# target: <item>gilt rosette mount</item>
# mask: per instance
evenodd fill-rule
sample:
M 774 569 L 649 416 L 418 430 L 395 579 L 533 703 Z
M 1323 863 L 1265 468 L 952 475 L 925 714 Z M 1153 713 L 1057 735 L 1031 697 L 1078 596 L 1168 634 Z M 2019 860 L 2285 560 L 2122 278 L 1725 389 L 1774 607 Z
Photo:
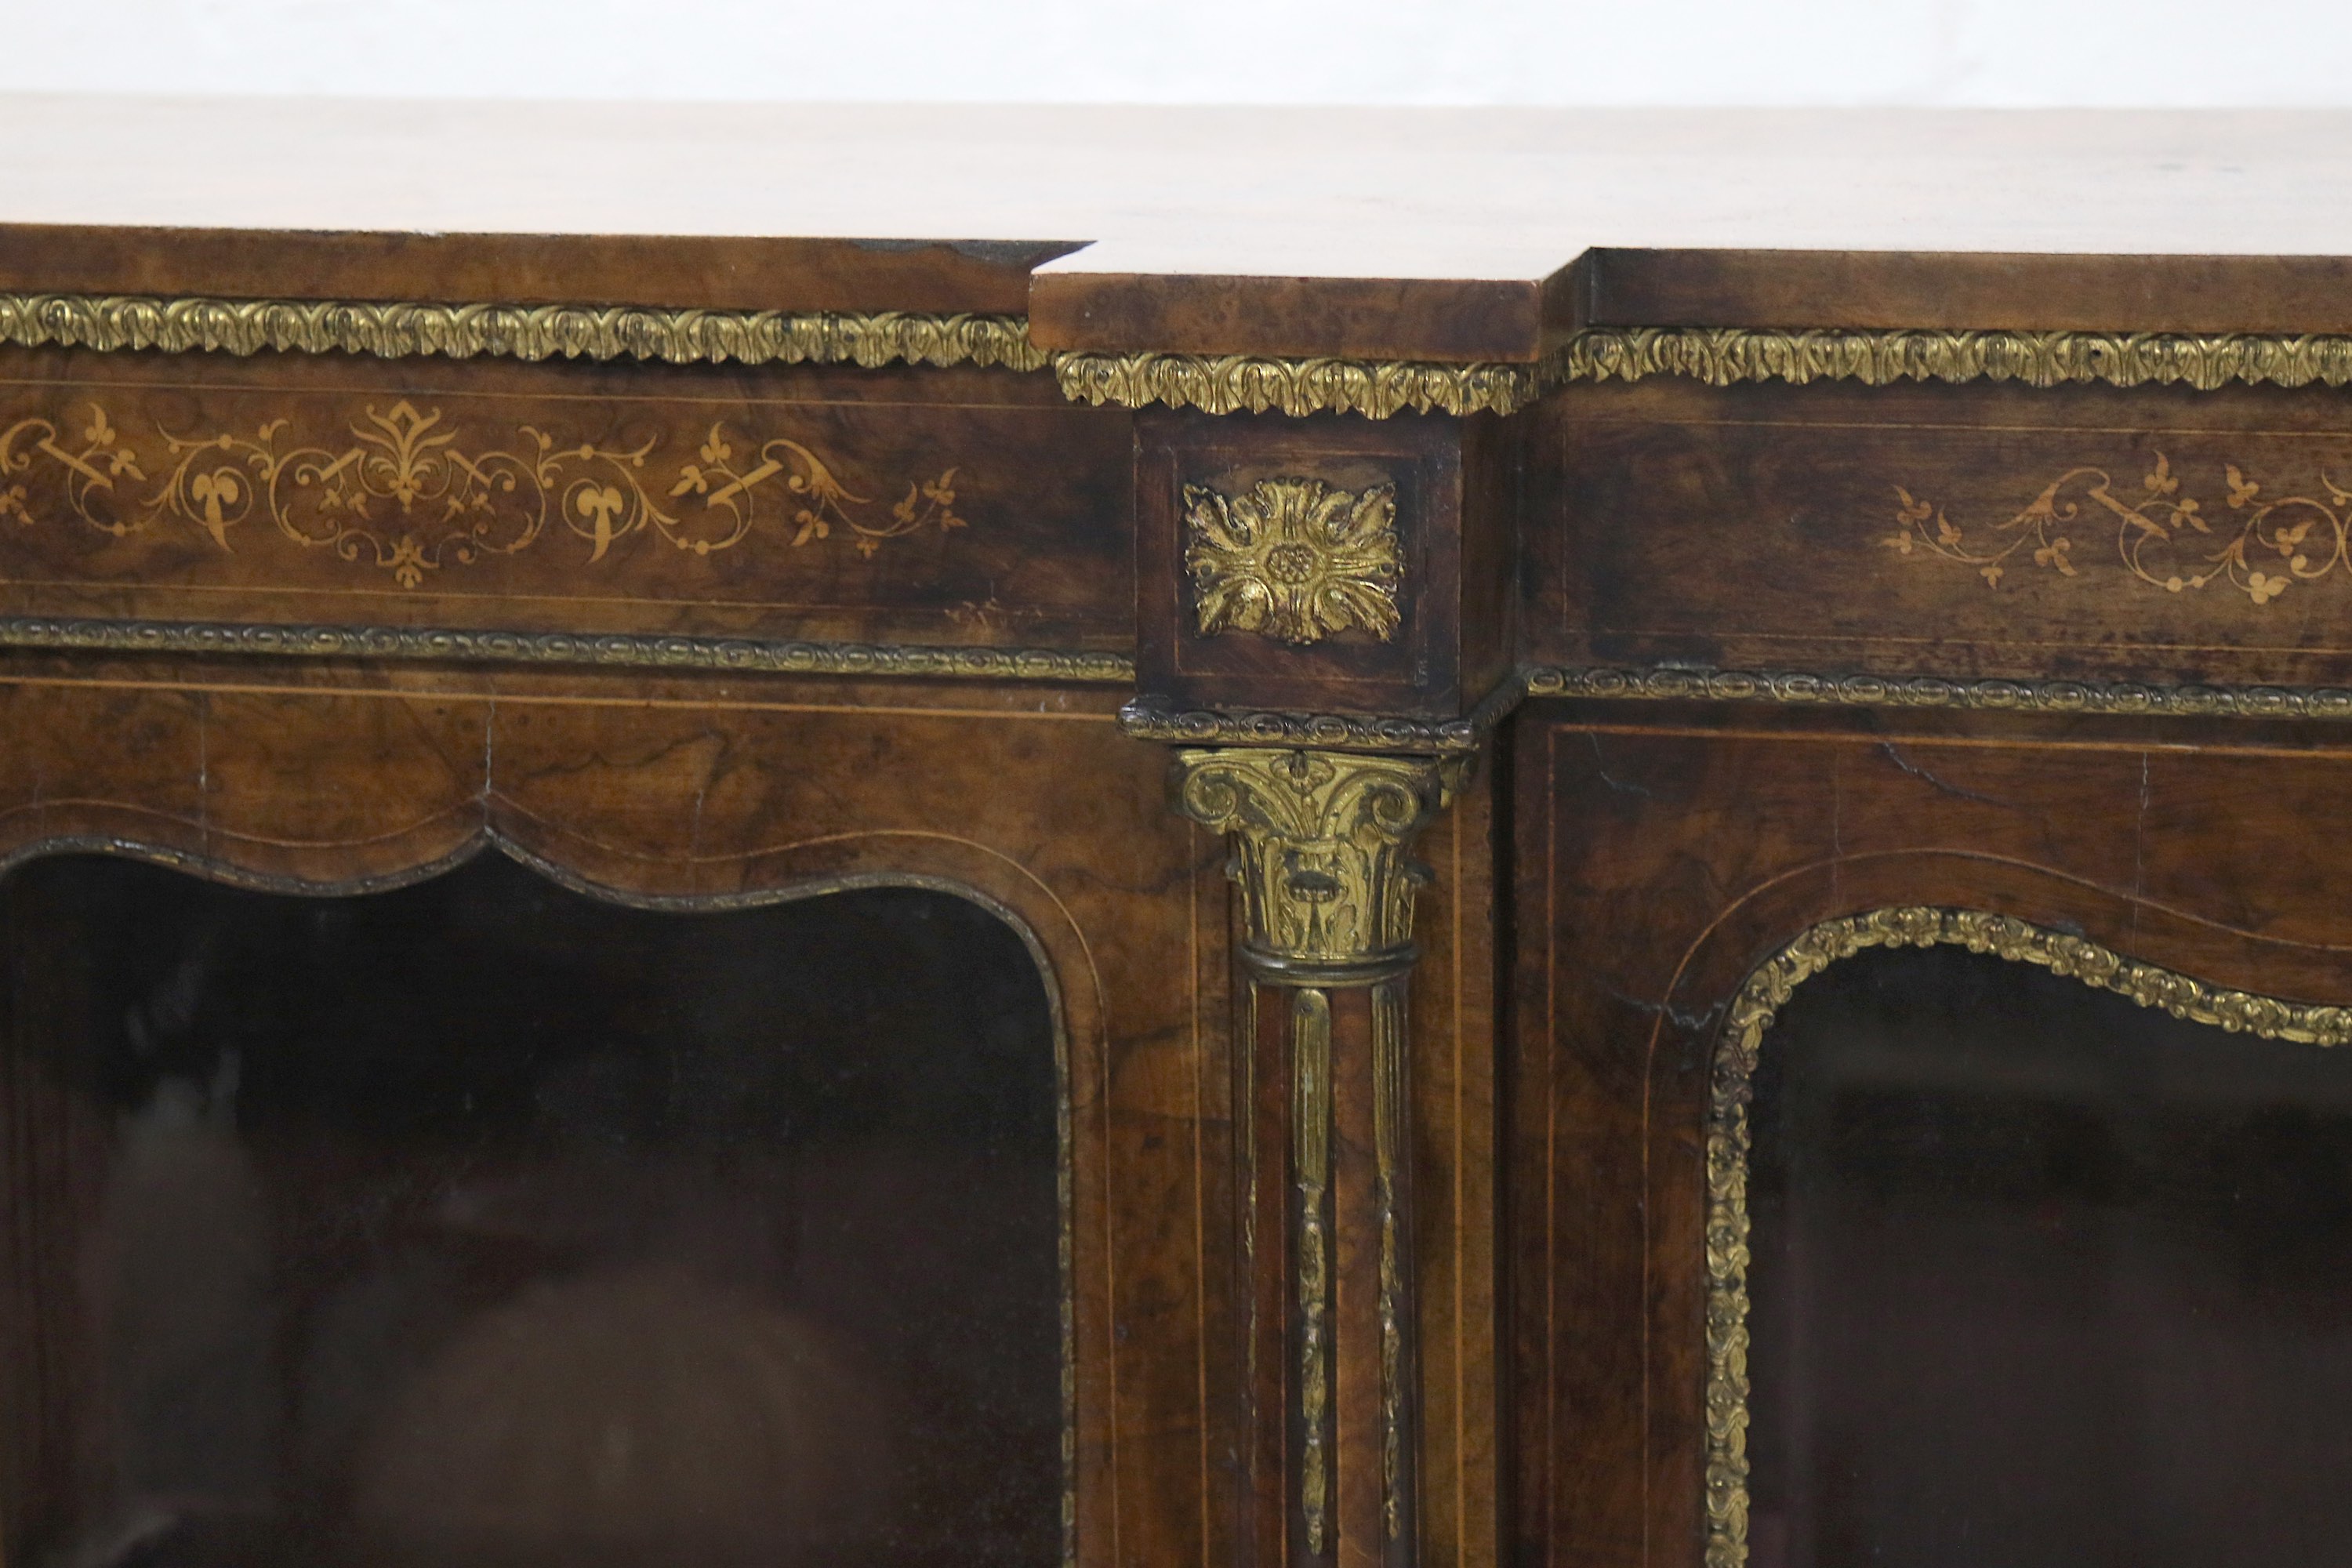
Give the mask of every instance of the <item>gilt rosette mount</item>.
M 1184 569 L 1192 580 L 1199 630 L 1203 636 L 1230 631 L 1252 633 L 1303 647 L 1353 629 L 1383 642 L 1394 640 L 1401 625 L 1399 600 L 1402 566 L 1392 483 L 1350 491 L 1308 477 L 1263 479 L 1235 496 L 1202 485 L 1183 486 Z
M 1412 937 L 1414 894 L 1430 875 L 1409 853 L 1420 828 L 1451 799 L 1466 775 L 1469 760 L 1390 757 L 1282 750 L 1180 750 L 1176 763 L 1177 808 L 1188 818 L 1227 835 L 1234 851 L 1228 872 L 1242 889 L 1245 924 L 1244 956 L 1263 980 L 1305 985 L 1370 984 L 1404 973 L 1416 955 Z

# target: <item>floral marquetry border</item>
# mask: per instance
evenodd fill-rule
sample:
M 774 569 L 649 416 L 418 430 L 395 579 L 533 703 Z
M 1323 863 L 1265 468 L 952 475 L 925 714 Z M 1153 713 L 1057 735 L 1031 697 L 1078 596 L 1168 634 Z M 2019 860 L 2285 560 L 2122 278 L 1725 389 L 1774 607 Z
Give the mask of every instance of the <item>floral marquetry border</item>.
M 767 511 L 779 515 L 795 549 L 840 534 L 868 556 L 892 538 L 961 528 L 953 468 L 908 480 L 904 498 L 887 504 L 851 490 L 815 450 L 786 437 L 738 441 L 723 422 L 712 424 L 694 456 L 670 474 L 650 464 L 664 437 L 651 434 L 631 444 L 569 443 L 526 424 L 484 441 L 436 407 L 404 400 L 347 411 L 340 429 L 304 439 L 284 417 L 248 429 L 175 432 L 160 426 L 126 437 L 100 402 L 89 404 L 87 420 L 32 414 L 0 427 L 0 521 L 35 527 L 56 512 L 113 540 L 173 527 L 201 536 L 226 554 L 248 537 L 274 538 L 387 574 L 403 588 L 416 589 L 433 574 L 530 550 L 550 534 L 572 534 L 592 565 L 633 535 L 650 534 L 680 551 L 705 557 L 742 545 Z
M 1768 1031 L 1799 986 L 1833 964 L 1874 948 L 1951 946 L 2033 965 L 2177 1017 L 2263 1037 L 2329 1047 L 2352 1043 L 2352 1008 L 2301 1004 L 2204 984 L 2179 973 L 2126 958 L 2095 942 L 2005 916 L 1953 909 L 1900 905 L 1813 925 L 1760 963 L 1738 992 L 1724 1025 L 1710 1081 L 1705 1150 L 1707 1214 L 1705 1237 L 1706 1376 L 1705 1388 L 1706 1568 L 1745 1568 L 1748 1554 L 1749 1300 L 1747 1283 L 1751 1257 L 1748 1190 L 1754 1078 Z
M 1894 486 L 1895 531 L 1878 542 L 1902 554 L 1968 564 L 1990 587 L 2000 588 L 2011 567 L 2026 563 L 2067 578 L 2081 576 L 2074 553 L 2079 535 L 2096 541 L 2111 531 L 2120 564 L 2137 582 L 2175 595 L 2216 585 L 2241 591 L 2256 607 L 2270 604 L 2294 585 L 2352 573 L 2352 493 L 2320 473 L 2321 496 L 2295 493 L 2271 495 L 2237 463 L 2223 464 L 2221 510 L 2210 511 L 2196 495 L 2185 492 L 2167 457 L 2159 450 L 2136 489 L 2104 468 L 2082 464 L 2058 474 L 2013 516 L 1973 531 L 1951 521 L 1945 509 Z

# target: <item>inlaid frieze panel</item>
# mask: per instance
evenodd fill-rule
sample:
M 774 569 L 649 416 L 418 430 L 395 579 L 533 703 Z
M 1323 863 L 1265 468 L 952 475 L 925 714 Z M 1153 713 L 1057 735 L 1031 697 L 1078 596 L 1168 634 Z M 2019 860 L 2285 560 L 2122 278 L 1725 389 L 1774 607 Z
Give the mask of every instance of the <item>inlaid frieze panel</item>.
M 2094 465 L 2076 465 L 2053 479 L 2013 513 L 1968 529 L 1953 522 L 1944 508 L 1895 486 L 1896 529 L 1880 542 L 1906 555 L 1916 553 L 1972 567 L 1990 588 L 1999 588 L 2013 564 L 2026 564 L 2078 578 L 2074 535 L 2083 535 L 2100 566 L 2116 565 L 2141 584 L 2173 594 L 2215 589 L 2242 594 L 2253 606 L 2268 605 L 2296 584 L 2324 582 L 2347 564 L 2347 521 L 2352 521 L 2352 495 L 2320 468 L 2309 492 L 2270 493 L 2232 461 L 2221 464 L 2221 504 L 2208 507 L 2158 449 L 2141 475 L 2118 475 Z
M 2352 678 L 2352 404 L 2328 389 L 2117 390 L 1969 386 L 1720 388 L 1651 383 L 1569 395 L 1549 410 L 1530 532 L 1528 632 L 1540 660 L 1561 662 L 1984 676 L 2334 685 Z
M 804 371 L 706 373 L 331 361 L 150 363 L 54 353 L 0 360 L 0 588 L 17 611 L 465 626 L 530 624 L 537 603 L 567 631 L 679 632 L 1034 646 L 1124 647 L 1129 609 L 1123 529 L 1104 526 L 1127 507 L 1125 414 L 1058 406 L 977 371 L 945 384 Z

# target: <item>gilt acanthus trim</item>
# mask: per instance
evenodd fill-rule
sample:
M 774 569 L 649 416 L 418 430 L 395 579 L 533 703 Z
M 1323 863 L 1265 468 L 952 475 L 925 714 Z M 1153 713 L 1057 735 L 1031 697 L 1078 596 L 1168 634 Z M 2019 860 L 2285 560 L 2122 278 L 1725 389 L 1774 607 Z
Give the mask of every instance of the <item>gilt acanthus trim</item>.
M 2167 384 L 2210 391 L 2231 384 L 2342 386 L 2352 383 L 2352 336 L 2047 331 L 1771 329 L 1612 327 L 1580 330 L 1545 363 L 1538 378 L 1546 389 L 1572 382 L 1678 376 L 1721 386 L 1743 383 L 1850 381 L 1875 386 L 1906 382 L 2012 382 L 2034 387 L 2099 384 L 2123 387 Z
M 1194 407 L 1208 412 L 1349 413 L 1378 419 L 1407 413 L 1510 414 L 1571 383 L 1677 376 L 1720 386 L 1752 382 L 2011 382 L 2031 386 L 2175 384 L 2205 391 L 2231 384 L 2352 385 L 2352 335 L 1601 326 L 1574 331 L 1539 363 L 1444 362 L 1146 352 L 1045 351 L 1031 341 L 1024 316 L 983 313 L 730 311 L 624 306 L 266 300 L 0 292 L 0 344 L 174 352 L 354 353 L 390 358 L 638 359 L 677 363 L 966 364 L 1051 373 L 1066 398 L 1095 405 Z
M 584 305 L 518 305 L 417 301 L 332 301 L 44 293 L 0 295 L 0 342 L 19 346 L 217 353 L 247 357 L 259 353 L 350 353 L 383 358 L 635 359 L 679 363 L 977 364 L 1037 371 L 1049 363 L 1017 315 L 742 311 Z

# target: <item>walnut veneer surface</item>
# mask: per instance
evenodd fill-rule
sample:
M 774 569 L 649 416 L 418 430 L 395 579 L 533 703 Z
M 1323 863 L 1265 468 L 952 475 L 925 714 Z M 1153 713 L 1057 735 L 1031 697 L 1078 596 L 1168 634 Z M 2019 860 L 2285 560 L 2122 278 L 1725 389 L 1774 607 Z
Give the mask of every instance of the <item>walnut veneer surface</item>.
M 241 882 L 331 895 L 426 875 L 489 847 L 603 895 L 692 910 L 872 879 L 963 890 L 1027 934 L 1067 1037 L 1068 1550 L 1076 1564 L 1738 1564 L 1747 1560 L 1743 1385 L 1732 1377 L 1740 1181 L 1709 1086 L 1752 982 L 1839 921 L 2008 918 L 2036 963 L 2076 941 L 2174 976 L 2139 999 L 2271 1026 L 2270 1003 L 2352 1004 L 2336 801 L 2352 755 L 2352 160 L 2344 116 L 726 108 L 11 99 L 0 117 L 0 854 L 104 848 Z M 33 1483 L 0 1465 L 0 1529 Z
M 1047 347 L 1524 361 L 1577 325 L 1914 326 L 2306 331 L 2346 328 L 2342 145 L 2352 127 L 2343 114 L 1058 109 L 122 100 L 53 97 L 0 103 L 0 222 L 62 226 L 67 235 L 13 237 L 0 251 L 0 285 L 81 291 L 618 302 L 748 309 L 1030 310 Z M 128 248 L 80 231 L 95 226 L 214 230 Z

